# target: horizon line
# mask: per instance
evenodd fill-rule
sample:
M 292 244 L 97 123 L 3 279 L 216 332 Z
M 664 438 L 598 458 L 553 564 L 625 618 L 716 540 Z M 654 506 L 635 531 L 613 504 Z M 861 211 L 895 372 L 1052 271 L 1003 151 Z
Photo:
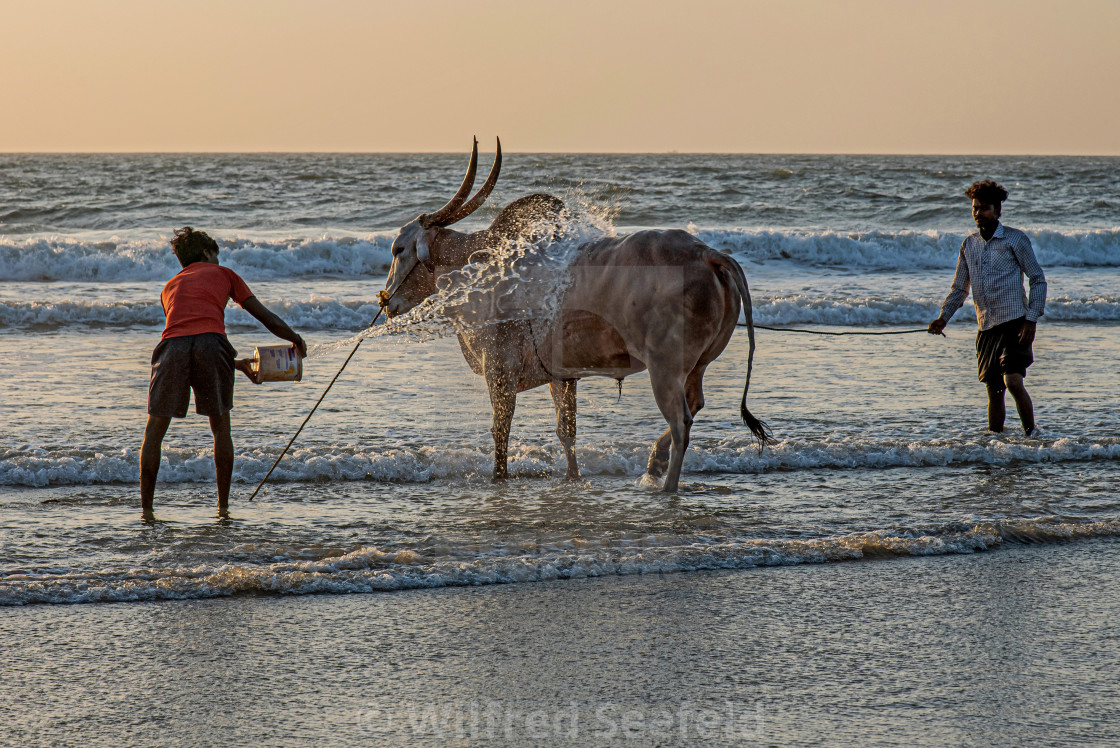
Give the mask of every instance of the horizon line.
M 589 150 L 553 151 L 516 150 L 503 149 L 503 154 L 536 155 L 597 155 L 668 156 L 672 155 L 693 156 L 911 156 L 952 157 L 1027 157 L 1106 158 L 1120 157 L 1120 152 L 1110 153 L 1072 153 L 1050 152 L 1028 153 L 1003 152 L 993 153 L 927 152 L 795 151 L 715 151 L 695 150 L 632 151 Z M 4 150 L 0 155 L 172 155 L 458 155 L 460 151 L 425 150 L 405 151 L 343 150 L 85 150 Z

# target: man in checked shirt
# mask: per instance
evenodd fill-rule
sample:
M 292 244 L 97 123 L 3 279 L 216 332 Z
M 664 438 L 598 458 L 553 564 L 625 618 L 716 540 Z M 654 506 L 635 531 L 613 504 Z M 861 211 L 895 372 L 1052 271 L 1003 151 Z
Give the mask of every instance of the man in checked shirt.
M 972 200 L 972 214 L 979 231 L 968 236 L 961 245 L 951 291 L 941 306 L 939 317 L 929 324 L 928 333 L 941 334 L 950 318 L 962 305 L 971 287 L 979 326 L 976 344 L 979 379 L 988 387 L 988 430 L 1002 433 L 1005 419 L 1005 390 L 1011 390 L 1025 432 L 1029 437 L 1036 434 L 1032 401 L 1024 385 L 1026 370 L 1033 362 L 1032 344 L 1034 340 L 1037 320 L 1044 312 L 1047 283 L 1028 237 L 1023 232 L 1000 224 L 1002 202 L 1009 196 L 1007 190 L 991 179 L 970 184 L 964 194 Z M 1023 290 L 1022 275 L 1029 279 L 1029 300 Z

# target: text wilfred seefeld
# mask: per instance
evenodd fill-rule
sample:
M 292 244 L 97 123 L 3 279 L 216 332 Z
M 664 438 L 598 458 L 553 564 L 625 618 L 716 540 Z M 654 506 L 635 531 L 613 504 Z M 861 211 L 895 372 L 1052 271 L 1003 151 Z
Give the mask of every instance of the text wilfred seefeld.
M 564 705 L 547 708 L 533 708 L 492 700 L 485 701 L 419 702 L 369 705 L 357 715 L 359 729 L 370 733 L 455 738 L 547 738 L 643 739 L 658 738 L 762 738 L 765 709 L 758 703 L 681 701 L 674 703 L 582 703 L 571 701 Z

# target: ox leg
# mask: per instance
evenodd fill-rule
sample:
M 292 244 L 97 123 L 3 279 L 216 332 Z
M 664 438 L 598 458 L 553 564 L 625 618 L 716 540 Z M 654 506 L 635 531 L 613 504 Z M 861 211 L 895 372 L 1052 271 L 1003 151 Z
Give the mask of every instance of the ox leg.
M 656 402 L 659 408 L 669 425 L 669 433 L 671 442 L 670 457 L 663 487 L 664 492 L 675 492 L 678 488 L 683 459 L 688 446 L 690 429 L 693 421 L 685 393 L 684 381 L 672 376 L 664 377 L 655 375 L 651 370 L 651 381 Z
M 563 447 L 567 463 L 566 481 L 575 481 L 581 478 L 575 455 L 574 448 L 576 436 L 576 386 L 578 380 L 569 379 L 560 381 L 550 381 L 549 387 L 554 403 L 557 419 L 557 426 L 556 433 Z
M 508 478 L 508 444 L 512 421 L 516 403 L 516 388 L 504 377 L 499 377 L 492 380 L 488 376 L 488 384 L 493 413 L 492 426 L 491 430 L 494 442 L 494 455 L 493 482 L 502 482 Z
M 669 465 L 670 449 L 672 441 L 672 429 L 667 429 L 658 439 L 653 446 L 647 466 L 647 473 L 654 478 L 660 478 L 665 472 Z M 685 383 L 685 394 L 689 412 L 694 417 L 704 407 L 705 403 L 703 395 L 702 382 L 706 366 L 701 366 L 691 372 Z

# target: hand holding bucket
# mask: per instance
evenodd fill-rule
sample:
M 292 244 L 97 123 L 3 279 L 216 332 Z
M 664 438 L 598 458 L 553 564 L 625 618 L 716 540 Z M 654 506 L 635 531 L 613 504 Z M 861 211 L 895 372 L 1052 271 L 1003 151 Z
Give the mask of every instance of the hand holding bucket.
M 294 345 L 276 345 L 255 347 L 253 359 L 241 359 L 236 362 L 236 367 L 244 373 L 256 384 L 269 381 L 302 381 L 302 358 Z

